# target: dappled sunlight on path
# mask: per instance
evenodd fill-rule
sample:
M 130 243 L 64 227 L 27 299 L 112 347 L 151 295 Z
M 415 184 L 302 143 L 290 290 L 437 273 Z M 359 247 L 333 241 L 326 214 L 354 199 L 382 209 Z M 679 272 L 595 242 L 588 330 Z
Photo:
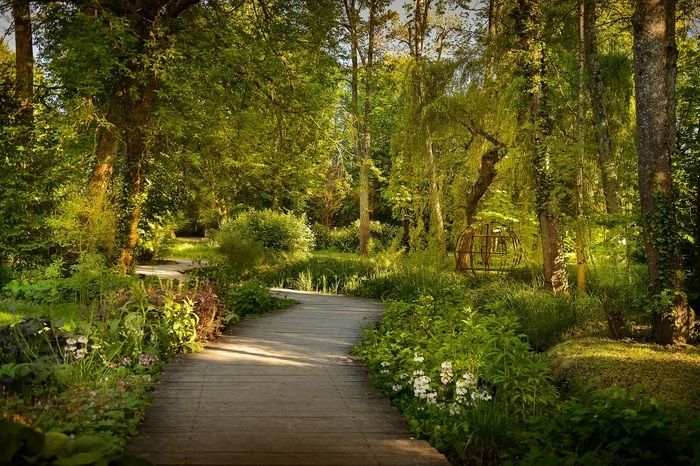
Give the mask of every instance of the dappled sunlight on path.
M 168 366 L 156 389 L 154 403 L 141 430 L 141 436 L 131 441 L 130 450 L 149 458 L 158 464 L 256 465 L 402 465 L 449 465 L 444 457 L 423 441 L 412 439 L 402 418 L 386 399 L 371 387 L 365 370 L 347 354 L 364 328 L 381 316 L 381 304 L 357 298 L 275 290 L 299 301 L 299 305 L 242 322 L 216 342 L 208 345 L 203 352 L 185 356 Z

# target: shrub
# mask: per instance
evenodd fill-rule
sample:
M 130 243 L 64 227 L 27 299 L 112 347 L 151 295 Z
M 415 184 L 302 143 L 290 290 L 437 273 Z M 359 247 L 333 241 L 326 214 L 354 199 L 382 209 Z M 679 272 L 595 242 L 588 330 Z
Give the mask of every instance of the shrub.
M 47 223 L 53 231 L 52 237 L 63 252 L 65 258 L 71 261 L 85 253 L 98 253 L 114 259 L 117 249 L 116 239 L 118 220 L 118 215 L 115 207 L 110 199 L 95 200 L 87 198 L 81 194 L 75 193 L 70 195 L 60 204 L 56 215 L 48 219 Z
M 554 402 L 555 393 L 545 361 L 531 352 L 527 342 L 519 336 L 517 318 L 505 316 L 483 316 L 461 305 L 424 296 L 415 303 L 396 302 L 388 305 L 381 324 L 365 333 L 362 343 L 356 350 L 369 370 L 376 385 L 395 400 L 396 404 L 407 417 L 414 433 L 428 439 L 440 448 L 446 449 L 462 460 L 474 457 L 492 460 L 499 457 L 510 434 L 509 425 L 540 411 Z
M 221 228 L 225 238 L 227 232 L 238 234 L 239 239 L 253 240 L 261 244 L 266 250 L 287 253 L 306 253 L 314 246 L 314 236 L 306 221 L 305 217 L 281 213 L 270 210 L 256 211 L 252 210 L 243 213 Z
M 310 226 L 315 238 L 315 249 L 319 250 L 326 249 L 332 247 L 332 235 L 333 229 L 319 223 L 315 223 Z
M 524 432 L 526 452 L 520 464 L 530 465 L 553 464 L 588 465 L 592 464 L 611 465 L 615 464 L 632 465 L 696 465 L 700 460 L 700 450 L 696 441 L 700 433 L 700 423 L 696 420 L 692 422 L 678 410 L 662 409 L 656 400 L 631 396 L 621 390 L 599 390 L 563 403 L 551 414 L 546 417 L 536 418 Z
M 61 433 L 53 432 L 45 434 L 16 422 L 0 418 L 0 460 L 2 464 L 23 465 L 101 465 L 116 466 L 120 465 L 149 466 L 151 462 L 136 456 L 123 454 L 109 442 L 101 438 L 87 435 L 73 438 Z
M 324 236 L 325 248 L 329 248 L 339 252 L 359 252 L 359 221 L 355 221 L 351 225 L 334 229 L 326 229 L 322 233 Z M 397 228 L 391 225 L 381 223 L 373 220 L 370 224 L 370 240 L 369 247 L 370 251 L 375 251 L 386 250 L 392 243 L 396 237 L 398 232 Z
M 227 273 L 235 276 L 242 275 L 252 270 L 256 267 L 262 264 L 265 258 L 265 249 L 262 243 L 250 238 L 246 238 L 237 231 L 231 229 L 223 228 L 216 237 L 219 244 L 219 251 L 224 258 L 225 264 L 228 268 Z
M 239 316 L 243 317 L 254 314 L 261 314 L 267 311 L 288 307 L 295 302 L 289 299 L 282 299 L 272 296 L 267 288 L 259 281 L 255 280 L 251 280 L 232 286 L 226 299 L 229 311 L 234 313 Z

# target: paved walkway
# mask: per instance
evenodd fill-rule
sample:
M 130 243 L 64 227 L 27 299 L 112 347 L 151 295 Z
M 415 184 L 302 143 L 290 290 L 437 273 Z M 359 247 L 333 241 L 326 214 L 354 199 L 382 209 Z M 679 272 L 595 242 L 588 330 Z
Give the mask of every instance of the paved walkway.
M 168 365 L 154 392 L 154 402 L 141 429 L 141 436 L 134 439 L 129 446 L 130 451 L 144 456 L 159 464 L 302 466 L 449 465 L 446 459 L 425 442 L 410 438 L 404 421 L 394 407 L 371 387 L 363 367 L 349 358 L 348 352 L 364 327 L 381 316 L 381 304 L 357 298 L 278 290 L 301 303 L 290 309 L 268 313 L 258 318 L 243 321 L 201 353 L 187 355 Z
M 151 275 L 163 278 L 174 279 L 182 281 L 188 281 L 190 277 L 186 273 L 186 272 L 203 264 L 199 261 L 195 261 L 188 259 L 166 259 L 167 262 L 162 264 L 144 265 L 137 265 L 135 268 L 135 274 L 138 276 L 144 276 Z

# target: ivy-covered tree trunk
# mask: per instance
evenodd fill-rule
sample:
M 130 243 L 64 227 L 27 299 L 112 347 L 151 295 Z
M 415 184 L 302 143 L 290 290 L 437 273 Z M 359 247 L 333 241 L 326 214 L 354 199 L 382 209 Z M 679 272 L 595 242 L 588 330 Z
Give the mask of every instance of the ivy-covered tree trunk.
M 675 91 L 677 50 L 675 35 L 676 0 L 637 0 L 632 22 L 633 26 L 634 78 L 635 82 L 638 166 L 638 176 L 641 201 L 641 212 L 651 291 L 654 297 L 653 310 L 654 341 L 664 344 L 685 342 L 691 334 L 694 316 L 684 293 L 684 270 L 679 249 L 673 191 L 671 158 L 675 145 Z
M 577 279 L 577 290 L 580 297 L 586 293 L 586 261 L 583 228 L 583 212 L 584 188 L 583 184 L 584 174 L 584 164 L 586 153 L 586 119 L 585 94 L 586 42 L 586 23 L 585 18 L 587 13 L 586 0 L 578 0 L 579 13 L 578 18 L 579 22 L 578 61 L 578 116 L 577 120 L 579 135 L 579 157 L 577 162 L 576 175 L 576 221 L 575 244 Z
M 555 293 L 567 293 L 569 288 L 565 257 L 563 246 L 560 215 L 554 193 L 554 178 L 550 165 L 550 151 L 547 140 L 550 135 L 552 123 L 546 108 L 547 93 L 545 71 L 545 53 L 539 14 L 540 6 L 536 0 L 518 0 L 518 36 L 523 54 L 522 72 L 527 83 L 528 95 L 528 115 L 532 126 L 527 148 L 531 155 L 531 166 L 534 178 L 536 210 L 539 222 L 540 235 L 543 257 L 544 282 L 547 289 Z
M 620 207 L 616 166 L 613 156 L 612 143 L 608 123 L 608 115 L 605 103 L 605 93 L 598 59 L 596 25 L 596 0 L 583 0 L 583 18 L 584 22 L 583 29 L 584 48 L 586 57 L 586 65 L 588 77 L 588 86 L 590 95 L 594 129 L 596 134 L 598 161 L 605 200 L 607 214 L 620 214 Z
M 29 125 L 33 124 L 33 98 L 34 76 L 34 64 L 31 15 L 29 0 L 12 0 L 12 14 L 15 31 L 15 61 L 16 83 L 16 97 L 19 107 L 19 116 L 18 120 L 24 124 Z

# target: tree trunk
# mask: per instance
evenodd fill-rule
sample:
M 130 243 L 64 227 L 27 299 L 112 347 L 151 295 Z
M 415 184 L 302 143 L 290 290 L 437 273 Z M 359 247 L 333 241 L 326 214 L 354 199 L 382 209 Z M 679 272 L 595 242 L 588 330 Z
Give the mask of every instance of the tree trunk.
M 637 132 L 638 175 L 645 246 L 648 264 L 651 291 L 656 297 L 652 318 L 655 341 L 664 344 L 685 342 L 691 334 L 694 315 L 683 292 L 684 287 L 682 258 L 679 252 L 675 209 L 673 196 L 671 158 L 675 145 L 675 89 L 677 53 L 675 35 L 676 0 L 637 0 L 632 20 Z
M 103 200 L 107 192 L 113 173 L 117 158 L 118 148 L 120 139 L 119 128 L 111 123 L 102 126 L 98 129 L 97 142 L 95 150 L 96 161 L 89 179 L 86 196 L 94 200 Z
M 143 173 L 145 163 L 148 152 L 149 127 L 155 103 L 157 80 L 153 74 L 143 88 L 138 100 L 129 102 L 127 117 L 127 127 L 129 131 L 126 135 L 126 152 L 128 197 L 125 202 L 124 213 L 126 232 L 119 262 L 120 268 L 127 273 L 133 266 L 134 253 L 139 237 L 138 227 L 141 217 L 143 203 L 145 199 Z
M 536 210 L 539 221 L 543 258 L 544 282 L 547 289 L 555 293 L 568 293 L 568 279 L 560 223 L 560 218 L 553 192 L 554 181 L 550 168 L 550 153 L 546 142 L 551 132 L 551 119 L 545 108 L 545 101 L 547 93 L 544 77 L 545 71 L 545 58 L 540 21 L 538 15 L 539 7 L 529 0 L 518 0 L 518 34 L 521 46 L 525 54 L 524 61 L 521 65 L 528 84 L 529 110 L 528 114 L 533 127 L 530 139 L 530 147 L 536 194 Z
M 575 242 L 577 269 L 577 290 L 580 297 L 586 293 L 586 263 L 583 230 L 583 172 L 584 168 L 586 140 L 585 109 L 585 82 L 584 78 L 586 58 L 586 23 L 585 19 L 587 12 L 586 0 L 579 0 L 579 34 L 578 67 L 579 74 L 578 91 L 578 119 L 577 123 L 579 127 L 579 158 L 576 173 L 576 225 Z M 592 4 L 595 0 L 589 0 Z
M 620 214 L 620 208 L 616 165 L 613 157 L 612 144 L 608 124 L 608 116 L 604 98 L 604 87 L 600 70 L 597 51 L 596 16 L 596 0 L 584 0 L 582 5 L 583 13 L 583 37 L 588 77 L 588 86 L 591 99 L 591 107 L 598 149 L 598 162 L 601 172 L 601 178 L 605 201 L 607 214 Z
M 467 195 L 465 206 L 467 228 L 472 224 L 480 202 L 495 178 L 496 173 L 495 165 L 505 156 L 505 150 L 500 148 L 491 148 L 482 155 L 480 168 L 478 178 Z
M 360 200 L 359 251 L 360 255 L 366 255 L 368 251 L 368 246 L 370 238 L 369 178 L 368 177 L 369 168 L 371 161 L 371 131 L 370 122 L 373 66 L 374 44 L 376 5 L 376 1 L 372 0 L 368 2 L 369 9 L 368 32 L 367 57 L 365 71 L 364 119 L 364 145 L 360 162 Z
M 33 87 L 34 83 L 33 68 L 34 62 L 33 51 L 32 28 L 30 5 L 29 0 L 12 0 L 12 13 L 15 29 L 15 60 L 16 82 L 16 98 L 19 105 L 19 121 L 30 126 L 33 122 Z
M 444 225 L 440 197 L 440 192 L 437 180 L 437 173 L 432 140 L 429 125 L 426 121 L 425 136 L 425 143 L 428 165 L 430 189 L 431 216 L 432 220 L 430 225 L 431 231 L 435 235 L 435 239 L 441 251 L 446 254 L 446 246 L 444 234 Z

